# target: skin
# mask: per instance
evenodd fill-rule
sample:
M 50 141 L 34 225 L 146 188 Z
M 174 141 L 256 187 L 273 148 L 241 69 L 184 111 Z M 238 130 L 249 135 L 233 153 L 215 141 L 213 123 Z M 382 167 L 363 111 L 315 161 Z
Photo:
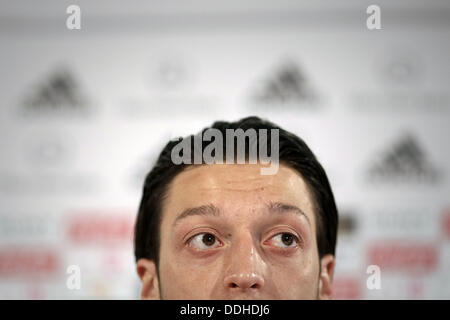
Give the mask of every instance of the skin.
M 260 175 L 260 164 L 216 165 L 191 166 L 176 176 L 170 185 L 168 195 L 163 204 L 161 231 L 159 278 L 153 261 L 141 258 L 137 263 L 137 271 L 142 283 L 141 299 L 329 299 L 332 293 L 331 283 L 334 266 L 334 257 L 328 254 L 319 260 L 316 237 L 316 219 L 312 199 L 303 178 L 294 170 L 282 164 L 275 175 Z

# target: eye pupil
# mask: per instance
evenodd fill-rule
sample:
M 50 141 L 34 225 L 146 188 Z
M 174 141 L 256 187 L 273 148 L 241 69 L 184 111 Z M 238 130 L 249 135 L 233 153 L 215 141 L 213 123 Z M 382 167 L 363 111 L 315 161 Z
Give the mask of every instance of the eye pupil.
M 284 244 L 288 246 L 292 244 L 293 242 L 293 237 L 292 235 L 287 233 L 283 233 L 282 236 L 282 240 Z
M 205 245 L 210 246 L 214 244 L 215 240 L 215 236 L 209 233 L 207 233 L 203 235 L 202 240 Z

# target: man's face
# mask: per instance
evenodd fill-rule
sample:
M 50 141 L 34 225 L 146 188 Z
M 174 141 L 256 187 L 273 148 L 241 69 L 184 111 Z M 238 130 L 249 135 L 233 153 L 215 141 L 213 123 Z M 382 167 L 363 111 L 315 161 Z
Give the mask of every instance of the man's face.
M 208 165 L 189 167 L 175 177 L 163 205 L 161 225 L 159 279 L 154 274 L 152 297 L 167 299 L 314 299 L 322 296 L 326 298 L 329 292 L 329 277 L 333 267 L 333 258 L 328 256 L 323 272 L 325 279 L 320 275 L 319 260 L 316 238 L 316 219 L 313 209 L 312 199 L 302 178 L 295 170 L 281 164 L 276 175 L 260 175 L 260 165 Z M 142 297 L 147 297 L 148 288 L 145 284 L 144 267 L 140 272 L 143 285 Z

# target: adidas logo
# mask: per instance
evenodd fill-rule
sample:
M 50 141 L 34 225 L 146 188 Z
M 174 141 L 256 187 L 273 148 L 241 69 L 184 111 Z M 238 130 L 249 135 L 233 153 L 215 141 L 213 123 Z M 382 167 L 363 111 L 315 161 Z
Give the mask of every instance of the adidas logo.
M 411 134 L 406 134 L 389 149 L 382 154 L 369 169 L 367 173 L 367 177 L 370 182 L 376 182 L 415 183 L 434 184 L 439 182 L 442 177 L 440 173 L 428 160 L 425 153 L 420 146 L 416 139 Z
M 317 102 L 318 98 L 301 70 L 294 62 L 287 62 L 278 67 L 272 76 L 262 82 L 259 88 L 255 90 L 251 97 L 251 102 L 257 106 L 266 105 L 274 106 L 275 105 L 290 105 L 295 106 L 310 107 Z
M 358 226 L 357 219 L 353 211 L 345 210 L 340 210 L 339 213 L 340 214 L 338 228 L 338 235 L 341 236 L 347 235 L 348 236 L 353 235 L 357 232 Z
M 87 100 L 81 92 L 73 75 L 67 69 L 60 69 L 51 74 L 28 95 L 25 95 L 22 105 L 22 115 L 38 115 L 43 114 L 45 115 L 59 113 L 86 113 L 88 105 Z

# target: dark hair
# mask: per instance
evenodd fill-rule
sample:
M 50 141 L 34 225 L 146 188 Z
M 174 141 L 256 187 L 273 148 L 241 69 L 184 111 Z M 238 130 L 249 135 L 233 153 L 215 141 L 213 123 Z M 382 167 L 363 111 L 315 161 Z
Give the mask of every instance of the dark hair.
M 302 139 L 268 121 L 263 120 L 257 117 L 248 117 L 235 122 L 216 121 L 210 128 L 203 129 L 202 133 L 211 128 L 218 129 L 225 137 L 226 129 L 241 129 L 245 131 L 249 129 L 255 129 L 257 133 L 261 129 L 279 129 L 279 162 L 296 170 L 304 179 L 312 197 L 317 222 L 316 229 L 319 257 L 323 257 L 326 253 L 335 254 L 338 219 L 338 213 L 333 194 L 325 171 L 313 153 Z M 153 260 L 158 267 L 159 260 L 160 226 L 162 217 L 162 204 L 167 195 L 168 188 L 173 178 L 185 168 L 194 164 L 181 164 L 177 165 L 172 162 L 171 156 L 172 148 L 180 142 L 180 140 L 172 140 L 166 144 L 158 158 L 155 165 L 146 177 L 143 188 L 143 193 L 135 227 L 135 255 L 136 261 L 142 258 Z M 267 134 L 267 146 L 269 146 L 271 135 Z M 194 155 L 194 146 L 191 142 L 191 155 Z M 207 146 L 202 143 L 202 150 Z M 193 135 L 186 138 L 193 139 Z M 248 147 L 245 152 L 248 153 Z

